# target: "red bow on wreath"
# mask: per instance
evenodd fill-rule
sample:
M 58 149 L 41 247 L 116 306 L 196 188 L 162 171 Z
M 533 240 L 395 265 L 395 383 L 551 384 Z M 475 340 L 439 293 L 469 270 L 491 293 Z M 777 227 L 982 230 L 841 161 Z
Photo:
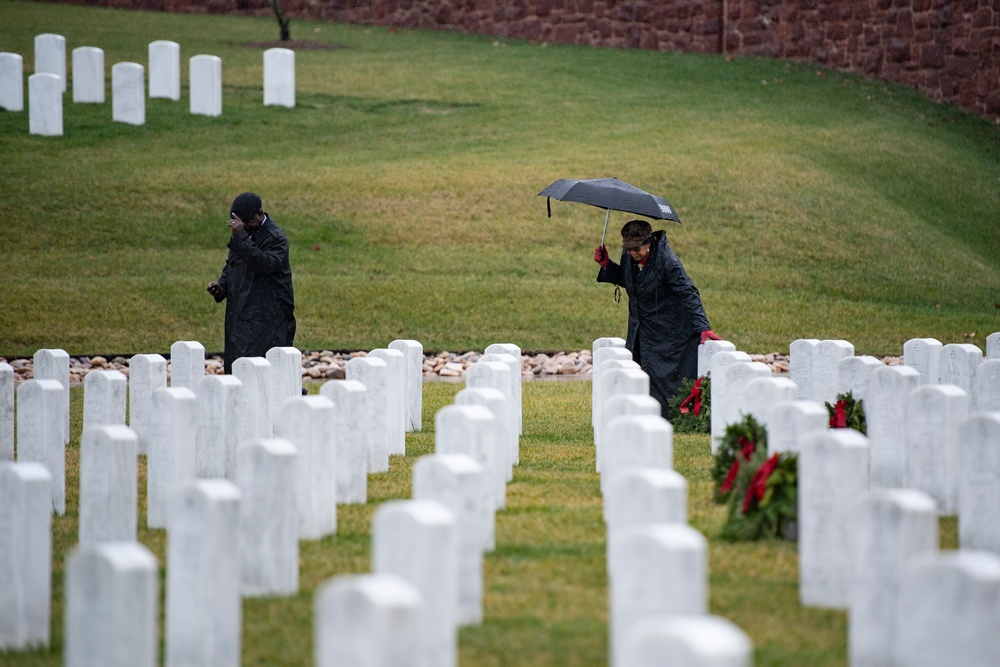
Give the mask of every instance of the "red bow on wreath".
M 766 491 L 767 482 L 770 475 L 778 464 L 778 454 L 775 454 L 764 462 L 754 475 L 748 488 L 743 502 L 742 511 L 745 515 L 749 510 L 753 499 L 762 500 Z
M 741 458 L 737 457 L 731 466 L 724 481 L 719 490 L 720 495 L 729 492 L 734 484 L 739 471 Z M 756 443 L 747 439 L 746 437 L 740 436 L 738 442 L 741 447 L 741 453 L 744 460 L 749 460 L 754 453 L 756 448 Z
M 691 392 L 680 405 L 679 410 L 680 414 L 688 414 L 692 409 L 687 407 L 689 403 L 693 401 L 693 412 L 695 416 L 699 416 L 701 411 L 702 395 L 701 384 L 702 386 L 702 377 L 696 379 Z
M 835 412 L 829 422 L 829 428 L 847 428 L 847 417 L 846 413 L 847 401 L 842 399 L 838 401 L 835 406 Z

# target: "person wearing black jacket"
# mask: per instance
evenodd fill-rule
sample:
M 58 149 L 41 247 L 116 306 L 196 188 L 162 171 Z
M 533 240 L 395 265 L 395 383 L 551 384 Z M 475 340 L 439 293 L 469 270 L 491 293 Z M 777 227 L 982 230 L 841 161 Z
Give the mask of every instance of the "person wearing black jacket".
M 594 259 L 601 266 L 597 282 L 611 283 L 624 288 L 629 298 L 629 317 L 626 347 L 650 378 L 650 394 L 660 402 L 662 417 L 668 416 L 668 400 L 677 394 L 683 379 L 697 376 L 698 345 L 708 339 L 720 339 L 712 332 L 698 291 L 670 246 L 664 230 L 653 232 L 650 224 L 643 220 L 631 220 L 622 227 L 622 253 L 619 265 L 611 260 L 604 245 L 595 248 Z
M 293 346 L 296 325 L 288 240 L 285 234 L 262 208 L 260 196 L 247 192 L 236 197 L 232 204 L 227 224 L 231 231 L 227 261 L 218 280 L 209 283 L 207 290 L 218 303 L 226 299 L 224 372 L 231 375 L 233 362 L 241 357 L 263 357 L 271 347 Z

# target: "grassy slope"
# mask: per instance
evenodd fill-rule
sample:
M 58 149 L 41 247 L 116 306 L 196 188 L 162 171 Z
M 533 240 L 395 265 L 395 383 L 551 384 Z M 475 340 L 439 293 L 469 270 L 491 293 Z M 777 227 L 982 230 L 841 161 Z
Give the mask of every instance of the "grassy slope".
M 585 348 L 597 336 L 623 333 L 626 315 L 605 286 L 596 286 L 589 256 L 601 233 L 602 210 L 554 201 L 552 220 L 535 193 L 557 178 L 614 175 L 671 199 L 686 223 L 668 228 L 673 244 L 701 290 L 713 327 L 747 351 L 785 350 L 795 337 L 848 338 L 863 353 L 898 353 L 904 340 L 920 335 L 956 343 L 1000 329 L 995 303 L 1000 300 L 1000 129 L 900 88 L 826 72 L 811 66 L 758 59 L 549 46 L 466 36 L 294 22 L 293 36 L 341 44 L 342 50 L 298 52 L 296 110 L 262 107 L 262 53 L 241 43 L 275 37 L 273 20 L 114 11 L 0 0 L 0 49 L 22 53 L 31 71 L 34 34 L 50 31 L 66 35 L 68 49 L 95 44 L 106 50 L 106 69 L 124 59 L 145 63 L 148 41 L 171 38 L 182 44 L 182 58 L 209 52 L 223 58 L 224 114 L 216 119 L 189 116 L 186 89 L 180 103 L 148 99 L 145 127 L 110 123 L 110 105 L 65 105 L 65 138 L 28 136 L 26 114 L 0 113 L 0 176 L 4 205 L 4 255 L 0 284 L 7 316 L 0 320 L 0 355 L 30 355 L 40 347 L 61 347 L 73 353 L 165 352 L 175 339 L 199 339 L 211 350 L 221 349 L 221 309 L 202 291 L 224 262 L 227 202 L 242 189 L 255 189 L 291 239 L 301 348 L 373 348 L 400 336 L 420 339 L 427 349 L 478 349 L 502 339 L 529 349 Z M 627 215 L 613 214 L 610 239 Z

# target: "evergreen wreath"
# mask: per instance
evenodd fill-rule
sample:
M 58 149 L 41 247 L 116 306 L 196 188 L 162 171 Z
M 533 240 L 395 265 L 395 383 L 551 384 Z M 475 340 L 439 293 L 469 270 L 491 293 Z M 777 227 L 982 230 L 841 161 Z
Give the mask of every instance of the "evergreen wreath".
M 728 519 L 721 534 L 724 539 L 735 541 L 748 541 L 766 538 L 785 538 L 794 530 L 797 523 L 797 456 L 791 453 L 767 455 L 765 429 L 751 416 L 747 416 L 743 421 L 730 425 L 726 430 L 715 458 L 712 474 L 715 484 L 714 500 L 728 505 Z
M 866 435 L 866 419 L 863 408 L 863 401 L 855 399 L 852 392 L 837 394 L 835 404 L 825 403 L 830 417 L 829 428 L 850 428 Z
M 711 412 L 710 379 L 707 375 L 696 379 L 686 378 L 682 382 L 676 395 L 667 401 L 668 411 L 668 418 L 675 433 L 711 433 Z

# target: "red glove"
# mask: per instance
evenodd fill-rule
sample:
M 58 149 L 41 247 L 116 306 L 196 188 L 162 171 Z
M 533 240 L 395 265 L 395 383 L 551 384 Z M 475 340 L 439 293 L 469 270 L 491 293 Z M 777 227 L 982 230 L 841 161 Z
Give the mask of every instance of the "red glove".
M 710 329 L 701 332 L 701 343 L 704 344 L 708 340 L 723 340 Z
M 601 245 L 596 248 L 594 252 L 594 261 L 598 263 L 602 268 L 606 268 L 610 262 L 610 259 L 607 253 L 605 245 Z

